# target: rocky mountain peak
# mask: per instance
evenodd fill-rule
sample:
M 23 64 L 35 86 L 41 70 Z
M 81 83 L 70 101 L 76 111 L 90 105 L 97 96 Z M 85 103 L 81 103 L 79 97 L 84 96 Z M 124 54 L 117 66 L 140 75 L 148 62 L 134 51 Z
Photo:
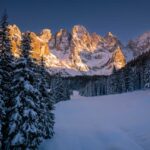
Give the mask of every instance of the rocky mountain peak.
M 41 37 L 39 38 L 46 42 L 49 42 L 50 38 L 51 40 L 52 35 L 51 30 L 47 29 L 43 29 L 39 37 Z
M 150 50 L 150 31 L 149 31 L 147 32 L 146 32 L 139 36 L 135 39 L 134 40 L 130 40 L 127 45 L 127 51 L 133 53 L 129 55 L 134 55 L 130 58 L 136 57 L 142 54 L 142 53 Z
M 114 58 L 114 65 L 116 69 L 120 69 L 125 65 L 126 61 L 126 60 L 122 51 L 120 47 L 118 46 L 115 51 L 114 56 L 113 60 Z
M 96 37 L 96 34 L 92 35 L 94 36 L 92 37 L 85 27 L 81 25 L 77 25 L 73 27 L 72 32 L 72 41 L 74 44 L 74 45 L 79 52 L 84 50 L 87 51 L 92 51 L 90 52 L 94 51 L 95 47 L 95 43 L 94 42 L 96 42 L 96 46 L 97 45 L 97 41 L 95 41 L 94 41 L 94 37 L 96 39 L 97 37 L 97 40 L 99 40 L 98 36 Z
M 59 32 L 56 33 L 54 37 L 55 43 L 54 41 L 56 49 L 57 50 L 62 50 L 60 51 L 67 50 L 69 48 L 71 35 L 70 34 L 66 29 L 60 29 Z
M 80 25 L 75 25 L 72 29 L 72 34 L 73 38 L 83 38 L 81 37 L 85 34 L 88 34 L 87 30 L 84 26 Z
M 21 43 L 22 34 L 19 28 L 15 25 L 10 25 L 8 26 L 9 32 L 9 36 L 11 43 L 12 49 L 12 53 L 15 57 L 19 57 L 21 53 L 20 51 L 20 47 Z
M 115 36 L 111 33 L 113 32 L 109 32 L 105 35 L 109 37 L 113 37 Z
M 39 35 L 33 32 L 30 32 L 31 44 L 32 52 L 31 50 L 31 55 L 34 59 L 39 60 L 44 57 L 45 62 L 48 69 L 51 74 L 59 72 L 66 75 L 84 75 L 82 74 L 91 75 L 108 75 L 112 73 L 114 66 L 118 69 L 122 68 L 125 64 L 125 58 L 122 51 L 119 40 L 111 33 L 107 34 L 107 36 L 103 37 L 95 33 L 89 33 L 85 27 L 81 25 L 75 25 L 72 29 L 71 34 L 65 29 L 60 29 L 56 34 L 52 35 L 51 30 L 47 29 L 43 29 Z M 22 33 L 16 25 L 10 25 L 10 39 L 14 46 L 13 51 L 14 55 L 19 56 Z

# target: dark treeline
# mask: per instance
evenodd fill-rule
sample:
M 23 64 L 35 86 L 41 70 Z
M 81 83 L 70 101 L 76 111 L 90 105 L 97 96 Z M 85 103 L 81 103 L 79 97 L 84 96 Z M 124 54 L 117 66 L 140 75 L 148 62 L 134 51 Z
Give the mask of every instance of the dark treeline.
M 65 78 L 68 82 L 69 87 L 72 91 L 75 90 L 79 91 L 79 94 L 83 96 L 89 96 L 102 95 L 106 94 L 105 91 L 106 91 L 105 89 L 105 85 L 104 85 L 106 82 L 107 76 L 77 76 L 73 77 L 69 77 Z M 91 90 L 93 91 L 91 94 Z
M 49 76 L 51 79 L 52 80 L 48 83 L 52 86 L 51 87 L 52 98 L 55 103 L 57 103 L 61 101 L 69 100 L 70 99 L 70 95 L 72 94 L 70 89 L 69 87 L 69 83 L 65 78 L 61 77 L 61 76 L 59 73 L 54 76 Z
M 112 94 L 123 93 L 125 92 L 143 89 L 148 88 L 150 88 L 150 51 L 147 51 L 138 57 L 127 63 L 125 67 L 119 70 L 114 69 L 113 72 L 113 74 L 109 76 L 85 76 L 69 77 L 68 80 L 70 87 L 70 89 L 74 90 L 78 90 L 80 95 L 85 96 L 94 96 Z

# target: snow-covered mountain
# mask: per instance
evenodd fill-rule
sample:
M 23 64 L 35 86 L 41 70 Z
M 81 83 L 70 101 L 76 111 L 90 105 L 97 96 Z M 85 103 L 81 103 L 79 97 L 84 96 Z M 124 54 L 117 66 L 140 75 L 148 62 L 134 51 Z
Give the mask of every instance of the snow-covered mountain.
M 127 51 L 128 55 L 127 55 L 129 60 L 133 58 L 134 57 L 136 57 L 142 54 L 142 53 L 150 50 L 150 31 L 148 32 L 146 32 L 136 38 L 137 39 L 131 40 L 129 41 L 127 47 Z
M 113 68 L 119 69 L 123 67 L 126 63 L 124 55 L 122 51 L 122 46 L 119 40 L 110 32 L 104 37 L 101 36 L 95 33 L 90 34 L 85 27 L 81 25 L 77 25 L 72 28 L 71 34 L 66 29 L 61 29 L 54 35 L 52 35 L 51 30 L 47 29 L 42 30 L 41 34 L 37 35 L 35 32 L 30 32 L 32 52 L 31 56 L 35 59 L 40 60 L 43 55 L 46 65 L 50 73 L 50 74 L 54 74 L 60 72 L 64 75 L 72 76 L 77 75 L 108 75 L 112 73 Z M 10 37 L 13 47 L 13 53 L 15 57 L 19 57 L 20 51 L 20 46 L 22 34 L 23 34 L 16 25 L 9 25 L 10 33 Z

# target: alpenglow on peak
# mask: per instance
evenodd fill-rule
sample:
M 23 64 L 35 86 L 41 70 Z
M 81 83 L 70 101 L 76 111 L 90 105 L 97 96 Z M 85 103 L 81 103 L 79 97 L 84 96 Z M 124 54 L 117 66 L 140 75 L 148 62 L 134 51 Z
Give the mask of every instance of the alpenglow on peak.
M 95 33 L 89 33 L 85 27 L 81 25 L 75 25 L 70 33 L 65 29 L 60 29 L 57 33 L 52 35 L 51 30 L 47 29 L 43 29 L 39 35 L 33 32 L 30 32 L 31 46 L 32 50 L 30 56 L 38 61 L 43 57 L 47 68 L 50 74 L 54 74 L 59 72 L 64 76 L 87 75 L 108 75 L 112 73 L 114 67 L 117 69 L 124 67 L 126 62 L 121 46 L 120 41 L 110 32 L 108 32 L 107 36 L 103 37 Z M 21 53 L 20 48 L 21 43 L 22 35 L 23 34 L 16 25 L 9 25 L 10 39 L 13 46 L 12 51 L 15 57 L 19 57 L 20 53 Z

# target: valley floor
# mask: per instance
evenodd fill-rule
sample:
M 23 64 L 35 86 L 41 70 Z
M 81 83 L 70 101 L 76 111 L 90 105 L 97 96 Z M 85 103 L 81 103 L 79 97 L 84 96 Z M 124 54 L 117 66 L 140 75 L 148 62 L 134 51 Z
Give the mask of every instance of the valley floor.
M 114 95 L 94 97 L 81 97 L 75 92 L 70 101 L 66 101 L 56 104 L 56 109 L 54 112 L 56 117 L 55 120 L 55 135 L 51 140 L 47 140 L 42 143 L 39 148 L 41 150 L 150 150 L 150 89 L 145 91 L 138 91 L 130 93 Z

